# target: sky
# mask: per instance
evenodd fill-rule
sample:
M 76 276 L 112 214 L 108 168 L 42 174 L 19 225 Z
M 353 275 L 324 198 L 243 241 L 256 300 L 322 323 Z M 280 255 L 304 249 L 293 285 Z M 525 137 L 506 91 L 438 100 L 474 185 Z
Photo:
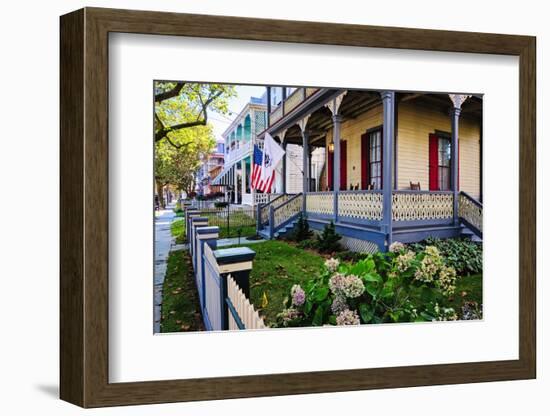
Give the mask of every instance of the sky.
M 266 86 L 236 86 L 236 96 L 229 100 L 229 104 L 228 106 L 230 113 L 224 115 L 210 111 L 208 111 L 208 120 L 213 126 L 215 137 L 217 141 L 223 140 L 222 134 L 232 122 L 236 118 L 243 108 L 249 101 L 251 96 L 257 97 L 261 97 L 265 91 Z

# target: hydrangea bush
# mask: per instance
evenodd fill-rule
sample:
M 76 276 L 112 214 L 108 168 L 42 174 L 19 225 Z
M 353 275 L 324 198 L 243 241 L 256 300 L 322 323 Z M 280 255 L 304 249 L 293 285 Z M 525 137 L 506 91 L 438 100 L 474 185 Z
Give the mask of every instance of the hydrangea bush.
M 387 253 L 374 253 L 353 264 L 343 263 L 333 258 L 326 260 L 322 274 L 303 286 L 297 285 L 293 286 L 285 302 L 285 308 L 278 316 L 278 324 L 283 327 L 296 326 L 344 325 L 392 322 L 441 321 L 458 320 L 458 313 L 452 308 L 443 308 L 444 301 L 455 294 L 457 274 L 456 270 L 445 262 L 437 247 L 428 245 L 422 250 L 417 252 L 410 250 L 405 244 L 394 242 Z M 468 319 L 482 318 L 480 309 L 471 307 L 468 311 Z M 463 310 L 460 315 L 467 315 Z

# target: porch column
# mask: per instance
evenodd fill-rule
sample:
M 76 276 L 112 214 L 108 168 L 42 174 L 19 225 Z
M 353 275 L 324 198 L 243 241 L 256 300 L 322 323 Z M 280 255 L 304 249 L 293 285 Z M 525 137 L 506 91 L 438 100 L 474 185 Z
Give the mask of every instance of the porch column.
M 246 173 L 247 175 L 246 166 L 246 158 L 244 158 L 243 160 L 242 158 L 241 164 L 242 168 L 241 169 L 241 179 L 242 177 L 241 186 L 241 194 L 243 197 L 244 198 L 245 193 L 246 195 Z
M 311 186 L 312 180 L 311 182 L 312 176 L 312 159 L 313 147 L 308 149 L 309 150 L 308 157 L 308 191 L 313 192 L 316 190 L 314 188 L 313 190 Z
M 309 172 L 308 168 L 309 164 L 309 133 L 306 129 L 302 130 L 303 146 L 303 164 L 302 168 L 303 176 L 303 206 L 302 208 L 303 212 L 306 212 L 306 194 L 309 190 Z
M 392 165 L 394 145 L 395 111 L 394 113 L 395 99 L 395 91 L 383 91 L 381 94 L 383 105 L 383 182 L 383 217 L 381 230 L 386 234 L 386 244 L 388 248 L 392 241 L 392 198 L 393 188 L 392 171 L 393 173 Z
M 461 106 L 471 95 L 453 94 L 449 94 L 449 97 L 452 103 L 451 116 L 451 189 L 453 192 L 453 221 L 455 226 L 459 226 L 458 209 L 459 179 L 459 168 L 458 164 L 459 162 L 458 154 L 459 150 L 458 144 L 459 136 L 459 120 L 461 112 Z
M 238 176 L 237 161 L 233 166 L 233 182 L 234 180 L 233 187 L 233 203 L 236 204 L 238 203 L 238 188 L 237 190 L 238 182 Z
M 453 221 L 455 226 L 457 226 L 459 222 L 458 217 L 458 194 L 459 190 L 458 185 L 458 137 L 459 119 L 461 111 L 460 107 L 453 106 L 451 113 L 452 120 L 451 131 L 451 189 L 453 192 Z
M 333 161 L 333 203 L 334 223 L 337 223 L 338 219 L 338 194 L 340 186 L 340 135 L 342 116 L 339 114 L 334 114 L 332 118 L 333 122 L 333 142 L 334 146 Z
M 287 142 L 283 140 L 282 146 L 285 153 L 283 157 L 282 164 L 282 193 L 286 195 L 286 186 L 287 166 L 287 155 L 286 151 L 287 147 Z
M 269 86 L 267 86 L 267 109 L 267 126 L 268 128 L 271 124 L 270 122 L 271 106 L 271 87 Z

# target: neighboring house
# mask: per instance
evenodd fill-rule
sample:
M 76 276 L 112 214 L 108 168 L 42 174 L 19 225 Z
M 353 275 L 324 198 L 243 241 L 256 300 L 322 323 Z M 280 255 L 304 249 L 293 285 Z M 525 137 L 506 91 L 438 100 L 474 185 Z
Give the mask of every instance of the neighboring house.
M 287 195 L 262 208 L 260 232 L 269 237 L 285 231 L 301 212 L 306 212 L 311 228 L 321 229 L 332 220 L 336 224 L 337 232 L 344 236 L 343 243 L 350 248 L 365 251 L 386 250 L 392 241 L 413 242 L 431 236 L 444 238 L 467 234 L 477 239 L 482 238 L 482 98 L 477 96 L 407 93 L 315 88 L 299 88 L 283 94 L 283 99 L 269 108 L 269 126 L 257 138 L 261 141 L 266 132 L 288 147 L 293 145 L 302 147 L 302 166 L 312 166 L 301 175 L 302 187 L 298 196 Z M 313 162 L 312 147 L 326 149 L 327 164 Z M 314 170 L 313 165 L 322 167 Z
M 222 171 L 224 165 L 225 153 L 225 144 L 222 140 L 216 143 L 216 147 L 205 159 L 199 169 L 197 176 L 198 178 L 199 194 L 207 195 L 216 192 L 225 192 L 222 187 L 212 184 L 212 180 Z
M 223 134 L 226 150 L 225 167 L 211 183 L 227 187 L 232 190 L 231 194 L 232 202 L 236 204 L 253 205 L 267 202 L 283 193 L 298 193 L 302 191 L 302 178 L 303 150 L 301 146 L 290 144 L 286 150 L 286 160 L 278 165 L 272 193 L 267 195 L 250 188 L 250 179 L 252 168 L 251 163 L 254 143 L 263 149 L 263 138 L 258 140 L 257 136 L 264 131 L 267 125 L 267 93 L 259 98 L 253 96 Z M 325 163 L 324 149 L 315 149 L 312 154 L 312 189 L 321 189 L 319 183 L 323 167 Z M 281 88 L 273 90 L 271 97 L 271 104 L 280 103 L 282 95 Z M 286 142 L 281 144 L 286 148 Z M 286 169 L 282 168 L 286 163 Z

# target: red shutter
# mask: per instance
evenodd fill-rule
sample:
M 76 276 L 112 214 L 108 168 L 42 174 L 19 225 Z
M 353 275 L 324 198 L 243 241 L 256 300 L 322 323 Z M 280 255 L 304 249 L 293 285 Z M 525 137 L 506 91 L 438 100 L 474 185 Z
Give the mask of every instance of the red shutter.
M 346 190 L 347 188 L 347 142 L 345 141 L 341 141 L 340 144 L 340 190 Z
M 369 149 L 369 135 L 366 133 L 361 136 L 361 189 L 366 190 L 368 186 L 369 182 L 369 174 L 368 170 L 370 154 Z
M 380 185 L 381 189 L 383 189 L 384 179 L 384 143 L 383 128 L 381 128 L 380 131 L 380 176 L 381 180 L 380 181 Z
M 329 151 L 328 153 L 328 157 L 327 180 L 328 189 L 333 191 L 333 169 L 334 157 L 334 153 Z
M 439 190 L 438 165 L 438 137 L 434 134 L 430 134 L 429 137 L 429 190 L 434 191 Z

